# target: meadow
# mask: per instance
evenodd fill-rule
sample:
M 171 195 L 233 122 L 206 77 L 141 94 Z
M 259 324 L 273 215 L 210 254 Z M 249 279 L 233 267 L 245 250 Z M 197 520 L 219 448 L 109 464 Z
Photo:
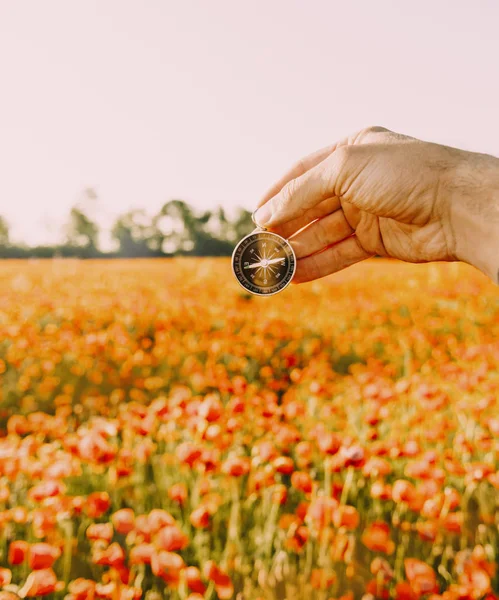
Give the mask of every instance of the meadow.
M 321 281 L 291 288 L 271 298 L 248 297 L 233 279 L 228 259 L 82 260 L 3 261 L 0 270 L 0 600 L 23 598 L 143 600 L 358 600 L 474 600 L 499 598 L 498 554 L 499 550 L 499 289 L 470 267 L 458 264 L 408 265 L 375 258 Z

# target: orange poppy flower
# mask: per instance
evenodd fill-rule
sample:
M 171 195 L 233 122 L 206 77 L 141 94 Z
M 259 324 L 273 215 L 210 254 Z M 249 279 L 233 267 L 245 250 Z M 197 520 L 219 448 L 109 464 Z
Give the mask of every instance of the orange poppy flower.
M 386 584 L 385 580 L 371 579 L 366 585 L 365 589 L 366 593 L 371 595 L 378 600 L 389 600 L 390 596 L 390 591 Z
M 209 560 L 204 564 L 203 569 L 203 574 L 205 578 L 209 580 L 214 582 L 217 586 L 221 586 L 223 588 L 229 588 L 231 585 L 231 580 L 229 576 L 223 570 L 219 568 L 213 560 Z
M 357 528 L 360 522 L 360 517 L 358 512 L 356 508 L 352 506 L 347 505 L 343 505 L 336 508 L 333 513 L 333 523 L 336 528 L 344 527 L 348 529 L 353 530 Z
M 324 590 L 328 588 L 334 584 L 336 580 L 336 575 L 332 572 L 328 573 L 322 569 L 316 568 L 312 570 L 310 578 L 310 583 L 313 589 Z
M 391 580 L 394 576 L 394 572 L 387 560 L 380 557 L 375 557 L 371 563 L 370 568 L 371 573 L 376 576 L 381 576 L 385 580 Z
M 418 595 L 422 595 L 439 592 L 435 572 L 429 565 L 417 559 L 412 558 L 404 559 L 404 564 L 406 575 L 412 590 Z
M 440 520 L 443 528 L 449 532 L 458 534 L 461 533 L 462 527 L 464 520 L 464 516 L 462 512 L 456 512 L 448 514 Z
M 390 474 L 392 472 L 392 468 L 390 464 L 387 460 L 377 456 L 372 456 L 374 457 L 369 458 L 363 467 L 362 471 L 365 477 L 383 477 Z
M 406 581 L 403 581 L 396 584 L 395 589 L 395 600 L 419 600 L 419 595 L 414 592 L 410 584 Z
M 202 455 L 202 450 L 193 444 L 189 442 L 185 442 L 176 447 L 175 454 L 179 461 L 188 464 L 191 468 L 195 463 Z
M 272 502 L 276 504 L 284 505 L 287 500 L 288 494 L 286 486 L 278 484 L 274 486 L 272 493 Z
M 4 586 L 9 585 L 12 579 L 12 573 L 10 569 L 4 568 L 0 568 L 0 586 Z
M 383 500 L 387 500 L 392 499 L 392 486 L 381 481 L 375 481 L 372 485 L 370 490 L 370 494 L 372 498 L 380 499 Z
M 134 529 L 135 523 L 135 514 L 133 510 L 125 508 L 117 511 L 113 514 L 111 518 L 112 524 L 116 532 L 125 535 Z
M 395 549 L 395 544 L 390 538 L 390 529 L 389 525 L 383 522 L 374 522 L 364 530 L 361 538 L 364 545 L 369 549 L 376 552 L 381 552 L 389 555 L 393 553 Z
M 406 480 L 396 480 L 393 485 L 392 490 L 392 498 L 396 503 L 404 502 L 410 505 L 417 497 L 417 493 L 415 488 L 413 484 Z
M 65 492 L 66 486 L 62 482 L 56 481 L 45 481 L 31 488 L 28 493 L 29 498 L 35 502 L 40 502 L 44 499 L 50 497 L 56 496 Z
M 415 526 L 420 538 L 425 541 L 435 541 L 438 531 L 438 524 L 434 521 L 418 521 Z
M 338 506 L 338 502 L 333 498 L 323 496 L 321 497 L 317 497 L 309 506 L 307 514 L 307 519 L 314 523 L 314 524 L 319 530 L 330 525 L 332 521 L 333 515 Z

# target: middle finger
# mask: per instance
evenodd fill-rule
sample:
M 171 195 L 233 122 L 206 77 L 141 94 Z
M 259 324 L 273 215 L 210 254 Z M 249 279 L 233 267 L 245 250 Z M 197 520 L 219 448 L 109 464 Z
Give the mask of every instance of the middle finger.
M 339 242 L 350 236 L 355 231 L 348 222 L 342 209 L 339 209 L 334 212 L 314 222 L 291 238 L 289 240 L 295 252 L 297 258 L 302 258 L 316 253 L 331 245 Z
M 310 224 L 314 221 L 338 210 L 341 206 L 340 201 L 337 197 L 331 197 L 324 200 L 314 207 L 308 210 L 301 216 L 285 223 L 271 228 L 271 230 L 285 238 L 287 238 L 297 233 L 301 229 Z

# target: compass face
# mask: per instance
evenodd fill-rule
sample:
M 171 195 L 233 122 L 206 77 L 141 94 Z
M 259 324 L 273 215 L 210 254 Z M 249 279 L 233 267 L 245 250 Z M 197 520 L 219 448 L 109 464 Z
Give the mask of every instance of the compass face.
M 252 233 L 241 240 L 235 249 L 232 258 L 233 271 L 238 281 L 245 290 L 257 295 L 271 295 L 281 291 L 290 283 L 296 268 L 296 259 L 293 249 L 285 239 L 275 233 L 264 231 L 258 231 Z

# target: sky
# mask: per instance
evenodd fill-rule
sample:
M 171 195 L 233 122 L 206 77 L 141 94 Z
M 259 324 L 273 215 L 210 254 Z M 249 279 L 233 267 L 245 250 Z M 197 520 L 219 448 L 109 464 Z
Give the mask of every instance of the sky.
M 334 0 L 61 0 L 0 0 L 0 213 L 10 223 L 12 238 L 35 244 L 57 240 L 72 205 L 82 201 L 86 187 L 94 187 L 98 196 L 87 208 L 107 227 L 119 213 L 136 208 L 155 213 L 168 199 L 183 199 L 201 210 L 221 205 L 231 210 L 240 205 L 252 210 L 267 188 L 300 157 L 364 127 L 378 124 L 416 137 L 499 156 L 499 3 L 495 0 L 340 1 Z

